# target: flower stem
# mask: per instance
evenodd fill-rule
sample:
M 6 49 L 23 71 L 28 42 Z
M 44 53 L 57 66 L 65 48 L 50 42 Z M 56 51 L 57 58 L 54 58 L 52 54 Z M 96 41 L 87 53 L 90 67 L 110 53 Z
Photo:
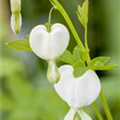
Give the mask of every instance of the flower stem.
M 54 8 L 53 6 L 50 10 L 49 14 L 48 23 L 51 24 L 51 18 L 52 12 L 54 9 Z
M 61 13 L 69 27 L 77 43 L 82 50 L 87 50 L 87 62 L 88 64 L 91 59 L 90 57 L 88 44 L 87 39 L 87 24 L 85 27 L 85 48 L 81 41 L 80 37 L 79 37 L 75 28 L 71 20 L 66 12 L 60 3 L 56 0 L 50 0 L 50 1 L 54 7 L 56 9 Z M 113 120 L 112 116 L 109 109 L 106 99 L 103 93 L 101 91 L 100 96 L 105 112 L 108 119 L 109 120 Z M 94 110 L 95 110 L 97 117 L 98 115 L 99 120 L 103 120 L 103 119 L 99 111 L 96 106 L 94 106 Z
M 102 102 L 104 110 L 106 114 L 108 120 L 113 120 L 112 115 L 109 108 L 107 101 L 103 92 L 101 90 L 100 97 L 100 98 Z
M 92 104 L 93 109 L 99 120 L 104 120 L 100 112 L 95 103 Z
M 87 64 L 90 62 L 91 58 L 90 57 L 88 44 L 87 39 L 87 30 L 88 32 L 87 27 L 87 23 L 84 28 L 85 28 L 85 47 L 87 51 Z
M 80 48 L 84 50 L 85 49 L 83 45 L 79 36 L 78 35 L 72 22 L 68 15 L 64 9 L 57 0 L 51 0 L 51 2 L 57 10 L 61 13 L 69 27 L 77 43 L 80 47 Z

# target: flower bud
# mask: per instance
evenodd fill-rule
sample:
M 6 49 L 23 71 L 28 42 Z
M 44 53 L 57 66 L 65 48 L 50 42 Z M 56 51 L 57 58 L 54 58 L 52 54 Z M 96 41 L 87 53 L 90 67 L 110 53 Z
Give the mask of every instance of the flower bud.
M 12 13 L 19 12 L 21 11 L 21 0 L 10 0 L 11 8 Z
M 52 60 L 48 62 L 48 66 L 47 77 L 49 81 L 49 82 L 53 83 L 57 83 L 58 82 L 60 78 L 60 74 L 56 65 L 54 61 Z
M 21 29 L 22 23 L 22 17 L 20 13 L 14 13 L 13 15 L 12 13 L 11 20 L 11 26 L 12 30 L 15 34 L 19 34 Z

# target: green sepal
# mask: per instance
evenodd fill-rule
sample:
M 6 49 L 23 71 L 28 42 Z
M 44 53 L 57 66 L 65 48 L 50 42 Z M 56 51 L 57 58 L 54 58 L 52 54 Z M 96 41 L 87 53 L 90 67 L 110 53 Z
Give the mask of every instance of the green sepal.
M 44 24 L 47 29 L 48 32 L 51 32 L 51 23 L 48 22 Z
M 88 0 L 85 0 L 83 4 L 81 5 L 83 6 L 78 5 L 78 9 L 76 13 L 77 13 L 78 18 L 81 24 L 85 27 L 87 25 L 88 21 L 88 8 L 89 4 Z
M 80 60 L 74 64 L 73 69 L 74 67 L 74 73 L 73 71 L 74 77 L 79 77 L 83 75 L 88 69 L 85 65 L 85 63 L 81 60 Z
M 100 65 L 105 65 L 107 62 L 108 64 L 108 62 L 110 59 L 110 57 L 97 57 L 93 59 L 89 62 L 88 66 L 94 66 L 97 65 L 95 66 Z
M 107 64 L 105 65 L 96 65 L 89 67 L 88 68 L 88 69 L 95 70 L 108 70 L 113 69 L 117 67 L 119 67 L 115 64 Z
M 85 62 L 86 60 L 87 62 L 87 53 L 88 51 L 86 49 L 82 50 L 79 46 L 76 46 L 73 51 L 73 55 L 75 62 L 81 60 Z
M 15 33 L 18 34 L 19 34 L 21 30 L 20 19 L 20 12 L 16 12 L 12 14 L 14 14 L 15 24 L 14 28 L 15 26 L 14 30 L 15 28 Z
M 22 38 L 17 40 L 11 41 L 7 43 L 6 44 L 6 45 L 15 50 L 19 50 L 28 51 L 32 51 L 30 47 L 29 40 L 29 36 L 27 36 L 26 39 Z

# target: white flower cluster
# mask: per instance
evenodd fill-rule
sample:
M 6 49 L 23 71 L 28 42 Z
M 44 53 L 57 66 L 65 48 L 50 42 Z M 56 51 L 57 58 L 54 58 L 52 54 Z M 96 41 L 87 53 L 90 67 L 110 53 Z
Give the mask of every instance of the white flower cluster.
M 57 23 L 51 27 L 51 31 L 49 33 L 44 25 L 39 25 L 34 28 L 33 29 L 30 34 L 30 44 L 31 48 L 36 55 L 41 58 L 48 61 L 48 71 L 47 76 L 49 81 L 53 83 L 54 83 L 54 87 L 59 96 L 65 101 L 67 102 L 70 107 L 70 110 L 65 117 L 64 120 L 73 120 L 76 114 L 77 113 L 78 113 L 82 120 L 92 120 L 91 117 L 86 114 L 82 109 L 82 108 L 87 106 L 94 102 L 98 96 L 100 92 L 101 86 L 100 81 L 97 75 L 94 71 L 90 70 L 89 70 L 81 76 L 77 78 L 74 77 L 73 72 L 74 70 L 72 66 L 70 65 L 64 65 L 62 66 L 58 69 L 55 63 L 55 59 L 60 56 L 64 53 L 69 43 L 69 39 L 70 39 L 68 30 L 67 29 L 64 25 Z

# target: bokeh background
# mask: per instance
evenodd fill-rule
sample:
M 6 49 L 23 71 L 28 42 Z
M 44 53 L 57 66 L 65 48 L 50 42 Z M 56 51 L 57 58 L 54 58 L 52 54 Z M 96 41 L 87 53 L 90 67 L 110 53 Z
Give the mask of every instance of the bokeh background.
M 31 29 L 35 26 L 39 24 L 44 24 L 48 19 L 48 15 L 49 11 L 52 6 L 48 0 L 22 0 L 22 8 L 23 24 L 21 34 L 17 36 L 12 33 L 10 26 L 10 16 L 11 16 L 9 0 L 0 0 L 0 54 L 0 114 L 1 120 L 59 120 L 63 120 L 64 117 L 69 108 L 65 102 L 60 99 L 53 89 L 53 85 L 48 82 L 46 76 L 47 65 L 45 61 L 42 60 L 32 53 L 30 53 L 23 51 L 15 51 L 9 48 L 5 44 L 6 42 L 24 37 L 30 33 Z M 88 37 L 90 49 L 90 53 L 92 58 L 100 55 L 105 56 L 109 56 L 112 58 L 110 62 L 120 64 L 120 0 L 90 0 L 89 14 Z M 118 68 L 113 70 L 101 72 L 97 72 L 101 80 L 102 84 L 102 88 L 105 94 L 113 116 L 114 120 L 120 120 L 120 69 Z M 82 3 L 84 0 L 59 0 L 64 7 L 68 13 L 74 24 L 78 32 L 82 39 L 84 31 L 77 18 L 76 13 L 77 5 Z M 59 13 L 60 12 L 55 11 L 52 15 L 52 23 L 60 22 L 67 26 L 63 18 Z M 91 115 L 94 120 L 98 120 L 92 108 L 88 106 L 85 110 Z M 76 43 L 71 33 L 71 41 L 68 48 L 71 52 L 76 44 Z M 107 120 L 100 101 L 98 97 L 97 104 L 105 120 Z

